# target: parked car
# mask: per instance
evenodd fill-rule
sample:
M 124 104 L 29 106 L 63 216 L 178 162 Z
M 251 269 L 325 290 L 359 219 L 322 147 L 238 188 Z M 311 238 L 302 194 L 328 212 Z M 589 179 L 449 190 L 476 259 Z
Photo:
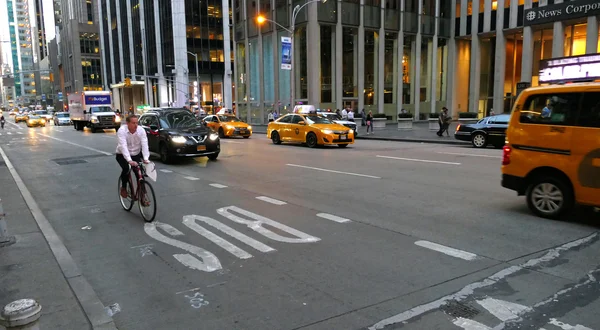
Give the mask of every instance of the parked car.
M 487 117 L 480 120 L 474 124 L 460 124 L 458 125 L 454 135 L 457 140 L 470 141 L 475 148 L 484 148 L 491 144 L 497 148 L 501 148 L 505 142 L 507 126 L 511 115 L 505 114 L 497 115 Z
M 158 111 L 149 111 L 142 115 L 139 120 L 139 124 L 145 129 L 148 137 L 149 148 L 151 152 L 159 154 L 162 162 L 166 163 L 170 162 L 173 158 L 182 157 L 207 157 L 211 160 L 216 160 L 220 152 L 220 140 L 219 135 L 203 125 L 189 110 L 176 108 L 166 109 L 164 108 Z

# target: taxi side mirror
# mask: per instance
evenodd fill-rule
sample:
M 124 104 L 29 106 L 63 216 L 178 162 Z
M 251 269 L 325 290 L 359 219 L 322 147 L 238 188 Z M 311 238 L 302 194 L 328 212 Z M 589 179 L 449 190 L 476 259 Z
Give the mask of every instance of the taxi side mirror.
M 305 121 L 302 121 L 298 122 L 298 124 L 303 126 L 306 125 Z

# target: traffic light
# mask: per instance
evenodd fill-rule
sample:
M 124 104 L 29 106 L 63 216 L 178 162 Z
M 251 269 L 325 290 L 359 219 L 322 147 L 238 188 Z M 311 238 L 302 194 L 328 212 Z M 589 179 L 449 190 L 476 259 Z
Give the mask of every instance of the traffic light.
M 130 87 L 131 85 L 131 78 L 127 77 L 126 79 L 125 77 L 125 87 Z

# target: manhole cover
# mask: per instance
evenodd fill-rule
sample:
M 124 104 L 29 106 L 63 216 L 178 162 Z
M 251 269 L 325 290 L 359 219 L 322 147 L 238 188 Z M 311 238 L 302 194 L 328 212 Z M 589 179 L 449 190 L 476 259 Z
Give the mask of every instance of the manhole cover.
M 80 164 L 87 163 L 87 161 L 80 159 L 74 159 L 72 160 L 68 160 L 54 161 L 59 165 L 63 165 Z
M 479 310 L 476 309 L 468 305 L 459 302 L 454 300 L 448 302 L 440 308 L 446 313 L 454 317 L 471 318 L 478 314 L 479 314 Z

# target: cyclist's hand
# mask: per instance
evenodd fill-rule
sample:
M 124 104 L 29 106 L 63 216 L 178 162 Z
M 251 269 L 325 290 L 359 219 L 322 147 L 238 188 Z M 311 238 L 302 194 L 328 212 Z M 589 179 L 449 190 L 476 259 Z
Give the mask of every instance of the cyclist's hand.
M 138 163 L 134 161 L 130 161 L 129 164 L 133 167 L 137 167 L 138 165 Z
M 149 164 L 149 160 L 143 160 L 144 165 L 145 164 Z

